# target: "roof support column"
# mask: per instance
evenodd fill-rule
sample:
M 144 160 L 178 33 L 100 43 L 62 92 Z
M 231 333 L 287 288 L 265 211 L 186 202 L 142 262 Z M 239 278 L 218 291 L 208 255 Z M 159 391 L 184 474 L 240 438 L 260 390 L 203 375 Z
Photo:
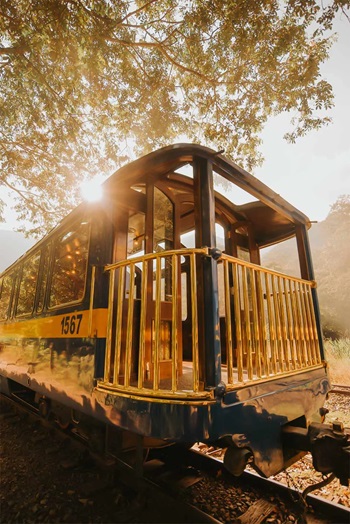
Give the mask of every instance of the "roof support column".
M 296 234 L 301 272 L 301 277 L 307 280 L 314 281 L 315 279 L 310 247 L 307 229 L 304 224 L 296 225 Z M 322 329 L 321 324 L 319 303 L 316 288 L 312 288 L 311 292 L 315 315 L 316 324 L 321 356 L 322 360 L 325 358 Z
M 197 286 L 198 297 L 197 301 L 198 309 L 199 335 L 200 381 L 204 382 L 204 388 L 215 388 L 221 380 L 221 355 L 218 298 L 218 287 L 217 262 L 210 256 L 203 256 L 197 263 L 197 273 L 198 277 Z M 196 242 L 196 247 L 215 247 L 216 243 L 215 226 L 215 204 L 213 182 L 213 173 L 211 160 L 195 156 L 193 169 L 194 175 Z

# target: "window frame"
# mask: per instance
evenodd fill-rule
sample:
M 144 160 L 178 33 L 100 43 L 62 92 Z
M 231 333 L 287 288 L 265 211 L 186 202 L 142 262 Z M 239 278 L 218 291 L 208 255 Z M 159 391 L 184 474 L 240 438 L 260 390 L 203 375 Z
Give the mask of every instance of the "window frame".
M 89 274 L 90 249 L 91 241 L 91 220 L 87 218 L 86 220 L 82 217 L 63 228 L 57 236 L 56 239 L 51 241 L 52 246 L 51 247 L 50 258 L 51 256 L 48 281 L 46 285 L 45 302 L 44 310 L 53 311 L 83 303 L 86 296 L 88 274 Z M 85 276 L 82 297 L 76 300 L 65 302 L 51 306 L 50 303 L 51 294 L 54 275 L 55 257 L 55 251 L 60 239 L 75 228 L 76 231 L 84 222 L 87 224 L 88 239 L 87 246 L 87 253 L 85 271 Z
M 0 284 L 0 301 L 2 301 L 3 285 L 5 279 L 11 277 L 12 281 L 11 289 L 9 295 L 9 299 L 5 316 L 0 316 L 0 322 L 7 321 L 13 317 L 13 310 L 14 300 L 16 296 L 16 287 L 18 279 L 17 278 L 17 273 L 16 269 L 12 270 L 7 273 L 2 275 L 0 279 L 1 283 Z
M 15 303 L 13 309 L 13 318 L 22 318 L 29 317 L 34 315 L 36 311 L 37 298 L 38 290 L 38 285 L 40 277 L 40 268 L 42 261 L 42 249 L 39 249 L 23 260 L 18 270 L 17 275 L 16 284 Z M 18 313 L 18 306 L 20 302 L 20 292 L 23 275 L 24 266 L 34 257 L 39 255 L 39 261 L 36 274 L 36 278 L 34 296 L 33 302 L 31 310 L 23 313 Z

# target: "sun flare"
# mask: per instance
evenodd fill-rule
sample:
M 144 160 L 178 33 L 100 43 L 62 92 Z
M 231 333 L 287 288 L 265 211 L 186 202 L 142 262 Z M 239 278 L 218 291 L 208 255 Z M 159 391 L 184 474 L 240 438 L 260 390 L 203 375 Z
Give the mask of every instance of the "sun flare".
M 81 189 L 80 187 L 81 194 L 84 200 L 90 202 L 95 202 L 101 200 L 103 195 L 102 185 L 102 177 L 97 176 L 92 179 L 85 181 L 81 184 Z

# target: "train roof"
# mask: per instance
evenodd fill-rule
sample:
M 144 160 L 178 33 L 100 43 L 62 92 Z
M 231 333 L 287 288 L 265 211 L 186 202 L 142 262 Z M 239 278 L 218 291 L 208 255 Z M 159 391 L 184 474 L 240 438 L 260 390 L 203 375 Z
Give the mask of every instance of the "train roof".
M 206 158 L 212 161 L 214 170 L 227 180 L 248 193 L 257 200 L 238 206 L 220 194 L 217 198 L 243 221 L 249 222 L 254 225 L 257 244 L 262 247 L 278 242 L 295 235 L 295 225 L 305 224 L 308 229 L 311 225 L 309 218 L 262 182 L 226 157 L 222 153 L 201 145 L 181 143 L 161 148 L 134 161 L 124 166 L 114 173 L 104 184 L 106 192 L 113 192 L 113 188 L 119 187 L 127 183 L 129 187 L 151 176 L 157 177 L 180 178 L 177 174 L 179 169 L 186 164 L 192 164 L 195 158 Z
M 207 147 L 196 144 L 180 143 L 161 148 L 123 166 L 108 178 L 104 184 L 106 187 L 118 181 L 128 181 L 129 184 L 135 183 L 147 173 L 160 175 L 175 171 L 181 166 L 192 162 L 197 157 L 207 158 L 212 160 L 216 171 L 225 178 L 252 195 L 262 202 L 287 218 L 292 222 L 296 224 L 311 224 L 308 217 L 255 177 L 230 160 L 221 153 Z
M 218 195 L 218 199 L 223 207 L 225 207 L 239 219 L 249 222 L 254 225 L 257 245 L 263 247 L 278 242 L 295 235 L 295 225 L 304 224 L 308 229 L 311 225 L 309 218 L 259 180 L 219 152 L 207 147 L 196 144 L 184 143 L 178 143 L 158 149 L 127 164 L 117 170 L 103 183 L 104 195 L 113 194 L 119 188 L 135 185 L 151 176 L 160 179 L 165 178 L 169 180 L 182 179 L 177 170 L 187 164 L 192 164 L 196 158 L 203 158 L 212 160 L 214 170 L 223 177 L 253 196 L 258 200 L 241 205 L 236 205 L 222 195 Z M 9 267 L 10 268 L 26 255 L 34 251 L 39 245 L 48 240 L 73 220 L 88 210 L 91 205 L 83 202 L 74 209 L 51 231 Z M 182 178 L 183 184 L 191 184 L 188 179 Z

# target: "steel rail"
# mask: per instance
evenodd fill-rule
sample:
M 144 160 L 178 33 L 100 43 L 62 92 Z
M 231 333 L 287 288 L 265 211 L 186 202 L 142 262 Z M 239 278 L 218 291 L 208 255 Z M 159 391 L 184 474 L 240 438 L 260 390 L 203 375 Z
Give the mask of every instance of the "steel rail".
M 251 472 L 246 470 L 239 479 L 250 485 L 255 486 L 263 490 L 264 493 L 271 491 L 275 494 L 281 494 L 289 496 L 294 500 L 305 504 L 310 507 L 321 516 L 327 516 L 337 522 L 350 522 L 350 508 L 341 505 L 312 494 L 307 494 L 304 499 L 303 492 L 272 479 L 262 477 L 255 472 Z M 188 451 L 194 455 L 190 459 L 191 465 L 216 476 L 218 472 L 227 473 L 221 460 L 210 455 L 192 450 Z M 237 482 L 237 477 L 233 477 L 229 474 L 224 477 L 227 482 L 233 481 Z
M 145 492 L 160 509 L 164 506 L 164 511 L 179 518 L 178 522 L 191 522 L 221 524 L 218 520 L 196 507 L 183 500 L 180 493 L 173 491 L 153 474 L 148 472 L 146 467 L 141 471 L 130 464 L 122 458 L 111 455 L 103 456 L 89 449 L 89 440 L 81 437 L 78 432 L 73 432 L 59 428 L 47 419 L 41 417 L 39 412 L 26 403 L 8 397 L 0 392 L 0 398 L 6 400 L 11 406 L 29 415 L 42 423 L 44 428 L 53 428 L 58 435 L 71 438 L 75 443 L 88 450 L 97 467 L 108 467 L 118 472 L 118 481 L 137 491 Z M 302 491 L 290 487 L 275 480 L 263 478 L 254 472 L 246 471 L 239 477 L 234 477 L 227 472 L 221 460 L 213 456 L 192 449 L 188 450 L 178 445 L 174 445 L 169 447 L 154 451 L 151 456 L 158 457 L 164 464 L 164 474 L 171 472 L 174 465 L 190 466 L 215 478 L 219 476 L 225 478 L 225 482 L 237 486 L 237 482 L 242 483 L 244 489 L 253 487 L 262 491 L 264 495 L 270 492 L 275 496 L 288 497 L 304 511 L 309 505 L 322 518 L 330 518 L 334 522 L 350 522 L 350 509 L 312 494 L 308 494 L 304 498 Z M 158 506 L 161 499 L 162 507 Z
M 194 523 L 203 524 L 222 524 L 220 521 L 193 505 L 183 500 L 181 492 L 169 490 L 169 484 L 158 483 L 153 479 L 144 475 L 140 475 L 140 471 L 133 467 L 125 461 L 120 458 L 111 455 L 107 456 L 92 451 L 89 447 L 89 442 L 88 438 L 83 438 L 79 433 L 58 427 L 51 421 L 41 416 L 37 409 L 33 408 L 30 404 L 19 399 L 11 398 L 0 392 L 0 400 L 5 402 L 12 408 L 15 418 L 16 412 L 20 412 L 27 417 L 41 424 L 44 430 L 54 430 L 55 434 L 58 438 L 69 439 L 73 442 L 76 449 L 82 449 L 89 452 L 89 455 L 94 462 L 97 468 L 107 469 L 111 472 L 117 472 L 116 481 L 112 480 L 110 482 L 116 482 L 128 487 L 135 492 L 142 493 L 147 496 L 147 500 L 156 506 L 162 516 L 162 522 L 173 522 L 190 524 Z
M 347 385 L 333 384 L 331 387 L 330 393 L 334 393 L 342 395 L 349 395 L 350 397 L 350 386 Z

